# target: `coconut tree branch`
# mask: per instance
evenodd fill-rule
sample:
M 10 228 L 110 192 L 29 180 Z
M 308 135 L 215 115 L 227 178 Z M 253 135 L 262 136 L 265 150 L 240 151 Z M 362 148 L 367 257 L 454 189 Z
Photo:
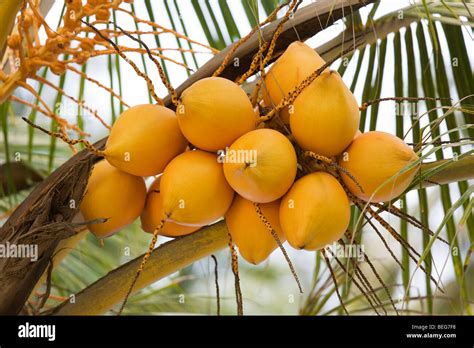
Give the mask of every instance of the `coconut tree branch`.
M 134 286 L 135 292 L 161 279 L 174 273 L 198 260 L 226 247 L 228 242 L 227 228 L 225 222 L 221 221 L 192 234 L 174 240 L 164 244 L 154 250 L 148 262 Z M 74 303 L 67 301 L 55 309 L 53 314 L 62 315 L 98 315 L 106 312 L 122 300 L 127 292 L 129 283 L 135 274 L 142 259 L 142 255 L 131 261 L 114 270 L 77 294 Z
M 474 178 L 474 155 L 470 155 L 456 161 L 450 160 L 441 160 L 428 163 L 424 163 L 421 168 L 422 171 L 426 171 L 437 167 L 444 163 L 451 162 L 450 164 L 446 166 L 443 170 L 427 178 L 430 181 L 424 181 L 422 187 L 429 187 L 438 184 L 442 185 L 461 181 L 470 180 Z
M 90 152 L 82 151 L 71 158 L 37 186 L 13 213 L 4 225 L 0 229 L 0 243 L 16 243 L 33 230 L 36 231 L 24 242 L 38 245 L 39 257 L 37 262 L 31 263 L 26 260 L 19 261 L 14 259 L 0 259 L 0 315 L 19 313 L 34 287 L 45 270 L 54 251 L 60 240 L 69 237 L 70 233 L 61 233 L 51 234 L 51 222 L 60 222 L 66 227 L 77 213 L 92 165 L 98 158 Z M 340 1 L 326 0 L 317 2 L 300 9 L 292 19 L 286 23 L 275 48 L 274 59 L 278 57 L 291 42 L 299 39 L 304 40 L 314 35 L 334 22 L 374 0 L 344 0 Z M 248 69 L 253 56 L 259 48 L 258 32 L 237 50 L 234 56 L 239 58 L 239 66 L 230 65 L 222 72 L 221 77 L 233 79 Z M 225 56 L 225 50 L 208 62 L 177 89 L 178 95 L 196 80 L 211 76 L 214 71 L 222 62 Z M 262 29 L 262 34 L 268 40 L 279 20 Z M 106 137 L 93 145 L 98 149 L 103 149 Z M 9 269 L 15 269 L 15 273 L 5 272 Z M 169 98 L 164 102 L 171 107 Z M 64 231 L 70 231 L 67 227 Z
M 135 287 L 135 292 L 169 275 L 198 260 L 226 247 L 228 242 L 227 229 L 224 220 L 192 234 L 167 243 L 154 250 L 150 259 Z M 80 292 L 75 297 L 74 305 L 68 301 L 62 304 L 54 310 L 53 314 L 62 315 L 95 315 L 104 314 L 123 299 L 128 288 L 124 286 L 134 275 L 143 255 L 142 255 L 111 272 Z M 429 178 L 431 180 L 441 184 L 445 184 L 474 178 L 474 156 L 467 156 L 457 161 L 453 161 L 441 171 Z M 448 160 L 440 160 L 422 165 L 422 171 L 434 168 Z M 425 186 L 433 186 L 428 181 Z

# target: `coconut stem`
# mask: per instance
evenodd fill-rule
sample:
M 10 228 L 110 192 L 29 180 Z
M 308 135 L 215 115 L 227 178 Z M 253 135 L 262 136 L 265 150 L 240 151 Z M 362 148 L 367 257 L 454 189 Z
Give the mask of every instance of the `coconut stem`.
M 364 259 L 367 263 L 375 276 L 384 289 L 385 292 L 391 303 L 391 304 L 397 315 L 399 315 L 399 313 L 396 307 L 392 297 L 388 288 L 384 281 L 382 279 L 380 275 L 375 268 L 373 264 L 367 255 L 368 254 L 363 253 Z M 361 272 L 360 268 L 359 267 L 359 272 Z M 351 233 L 347 231 L 349 234 Z M 383 305 L 382 308 L 384 308 Z
M 243 305 L 242 294 L 240 284 L 239 269 L 238 260 L 238 256 L 233 243 L 232 235 L 228 231 L 228 236 L 229 240 L 228 245 L 231 253 L 232 265 L 232 271 L 234 275 L 234 280 L 236 297 L 237 307 L 237 314 L 242 317 L 243 313 Z
M 242 75 L 236 79 L 236 84 L 240 85 L 252 75 L 259 65 L 259 61 L 260 61 L 263 55 L 263 52 L 267 49 L 269 44 L 265 41 L 259 48 L 259 49 L 252 59 L 249 70 Z
M 372 202 L 371 205 L 378 208 L 380 212 L 380 210 L 386 211 L 400 218 L 405 220 L 414 226 L 429 234 L 431 237 L 435 236 L 435 233 L 432 231 L 425 225 L 420 221 L 414 217 L 404 212 L 393 205 L 389 204 L 385 205 L 381 203 Z M 443 238 L 439 236 L 435 238 L 448 245 L 450 243 Z
M 346 315 L 350 315 L 349 314 L 340 294 L 339 289 L 339 288 L 336 277 L 332 268 L 329 260 L 325 250 L 323 249 L 321 249 L 321 254 L 322 254 L 324 258 L 333 280 L 336 293 L 342 307 Z
M 124 59 L 135 71 L 137 74 L 145 80 L 148 86 L 149 91 L 154 100 L 160 105 L 164 105 L 163 100 L 156 95 L 155 89 L 153 83 L 149 77 L 142 72 L 140 70 L 136 64 L 125 55 L 114 41 L 109 38 L 105 36 L 96 28 L 94 26 L 83 20 L 80 21 L 90 28 L 100 37 L 111 45 L 120 57 Z
M 177 107 L 179 103 L 179 99 L 176 91 L 172 86 L 170 82 L 167 78 L 161 65 L 156 58 L 152 55 L 151 51 L 145 42 L 139 38 L 135 37 L 124 30 L 119 26 L 113 22 L 111 22 L 117 29 L 121 31 L 124 35 L 138 43 L 144 47 L 148 55 L 149 59 L 153 61 L 158 70 L 160 78 L 170 94 L 172 103 Z
M 378 314 L 376 306 L 380 304 L 383 309 L 383 305 L 376 293 L 375 289 L 370 290 L 366 283 L 370 286 L 370 283 L 364 273 L 361 269 L 356 259 L 350 258 L 352 262 L 352 265 L 354 269 L 354 273 L 361 283 L 366 291 L 364 291 L 359 288 L 366 298 L 374 310 L 374 312 Z M 377 273 L 370 260 L 364 252 L 363 255 L 366 262 L 370 265 L 373 272 Z M 345 234 L 348 239 L 350 244 L 352 244 L 352 237 L 348 229 Z M 345 248 L 345 244 L 342 238 L 337 242 Z M 339 261 L 336 256 L 335 258 L 339 265 L 344 269 L 343 265 Z M 376 274 L 376 278 L 380 278 L 378 274 Z M 374 299 L 375 303 L 373 303 L 371 299 Z M 357 287 L 354 277 L 353 279 Z M 386 285 L 384 284 L 381 282 L 382 285 Z M 379 304 L 376 304 L 378 301 Z M 385 314 L 386 312 L 384 308 Z M 328 251 L 331 252 L 331 250 Z M 369 291 L 366 290 L 369 289 Z
M 214 270 L 215 278 L 216 295 L 217 307 L 217 316 L 220 316 L 220 295 L 218 277 L 218 263 L 217 259 L 215 255 L 211 255 L 212 260 L 213 259 L 215 266 Z
M 337 263 L 340 267 L 351 279 L 354 284 L 360 291 L 364 296 L 376 314 L 379 315 L 377 309 L 378 305 L 383 307 L 382 303 L 368 280 L 364 273 L 360 269 L 355 261 L 352 262 L 354 269 L 353 274 L 350 272 L 330 249 L 325 250 L 335 259 Z M 344 245 L 343 241 L 339 240 L 340 245 Z
M 59 132 L 52 132 L 34 123 L 27 118 L 26 117 L 22 117 L 23 120 L 31 126 L 49 135 L 50 136 L 58 138 L 62 140 L 66 143 L 73 146 L 79 143 L 83 144 L 87 150 L 99 157 L 105 157 L 105 151 L 99 150 L 91 143 L 85 139 L 71 139 L 66 135 Z
M 373 218 L 387 230 L 407 251 L 411 259 L 416 263 L 418 262 L 416 257 L 420 258 L 421 256 L 408 242 L 397 233 L 393 227 L 378 214 L 369 207 L 367 205 L 365 208 Z M 429 276 L 431 280 L 442 293 L 446 293 L 441 287 L 438 281 L 430 274 L 427 271 L 422 265 L 420 268 L 423 272 Z
M 282 252 L 287 262 L 291 272 L 298 286 L 300 293 L 303 293 L 303 291 L 299 278 L 291 261 L 278 235 L 271 225 L 270 223 L 264 215 L 259 204 L 254 202 L 255 211 L 257 215 L 262 222 L 270 232 L 272 236 L 275 240 L 278 246 Z
M 275 19 L 277 14 L 279 10 L 288 4 L 288 2 L 284 2 L 277 6 L 269 16 L 264 21 L 260 23 L 256 26 L 244 37 L 235 43 L 226 55 L 219 67 L 215 70 L 212 76 L 215 77 L 219 76 L 225 69 L 232 58 L 237 49 L 243 44 L 250 39 L 256 31 L 261 29 L 261 27 L 267 24 Z
M 273 56 L 274 49 L 277 41 L 283 30 L 283 25 L 289 20 L 291 15 L 295 12 L 298 6 L 303 0 L 293 0 L 287 11 L 279 23 L 273 35 L 267 54 L 263 60 L 260 64 L 260 71 L 264 73 L 265 66 L 267 65 Z
M 119 316 L 121 315 L 131 293 L 137 281 L 147 262 L 156 244 L 158 238 L 158 234 L 163 228 L 165 223 L 165 219 L 162 219 L 158 225 L 153 232 L 153 236 L 148 249 L 144 256 L 140 265 L 138 269 L 126 294 L 122 304 L 119 310 L 117 315 Z
M 252 105 L 253 107 L 257 106 L 259 100 L 260 90 L 262 86 L 263 80 L 264 79 L 259 79 L 256 83 L 255 87 L 252 93 L 251 100 Z
M 399 266 L 402 271 L 406 270 L 400 260 L 396 257 L 393 251 L 388 244 L 386 240 L 374 223 L 372 222 L 371 218 L 364 214 L 364 217 L 368 223 L 376 233 L 382 242 L 385 248 L 389 253 L 392 258 Z M 360 210 L 360 208 L 362 207 L 358 206 Z
M 452 100 L 451 98 L 441 97 L 384 97 L 386 98 L 381 98 L 368 101 L 363 103 L 359 108 L 360 112 L 365 110 L 370 106 L 374 104 L 386 101 L 395 101 L 399 102 L 404 101 L 421 101 L 425 100 L 432 101 Z
M 258 67 L 262 75 L 266 74 L 265 73 L 264 69 L 273 56 L 273 54 L 278 37 L 280 36 L 283 30 L 283 25 L 289 20 L 291 13 L 293 13 L 296 7 L 302 0 L 293 0 L 287 11 L 283 17 L 280 21 L 273 35 L 270 43 L 265 42 L 260 46 L 258 51 L 255 55 L 251 63 L 250 67 L 241 77 L 237 79 L 236 83 L 240 85 L 250 77 L 254 72 Z M 268 48 L 267 54 L 262 60 L 263 52 Z
M 227 227 L 224 220 L 217 223 L 203 228 L 199 231 L 167 242 L 154 249 L 149 260 L 135 286 L 135 291 L 142 289 L 184 268 L 201 259 L 219 251 L 227 246 L 228 242 Z M 127 290 L 129 281 L 134 275 L 144 256 L 140 255 L 105 275 L 76 294 L 74 304 L 67 300 L 57 307 L 53 309 L 51 314 L 58 315 L 100 315 L 105 314 L 115 305 L 122 302 Z
M 348 176 L 358 187 L 363 194 L 365 192 L 360 184 L 352 174 L 346 169 L 340 166 L 334 161 L 324 156 L 315 153 L 311 151 L 306 151 L 304 154 L 307 156 L 317 160 L 325 163 L 336 168 L 338 170 L 342 172 Z

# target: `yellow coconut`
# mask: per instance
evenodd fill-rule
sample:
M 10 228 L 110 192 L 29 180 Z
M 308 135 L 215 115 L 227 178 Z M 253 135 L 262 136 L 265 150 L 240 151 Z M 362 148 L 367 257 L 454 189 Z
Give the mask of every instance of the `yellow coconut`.
M 291 186 L 296 176 L 297 164 L 297 160 L 295 151 L 290 141 L 283 134 L 271 129 L 257 129 L 246 134 L 235 141 L 229 148 L 224 159 L 224 171 L 226 179 L 235 191 L 245 198 L 253 202 L 264 203 L 270 202 L 276 200 L 284 195 Z
M 406 190 L 417 172 L 418 166 L 415 166 L 394 178 L 394 176 L 409 165 L 418 160 L 418 157 L 411 148 L 399 138 L 391 134 L 379 131 L 373 131 L 362 134 L 357 137 L 340 157 L 338 162 L 340 166 L 344 168 L 353 175 L 362 188 L 363 192 L 353 180 L 344 174 L 342 176 L 345 183 L 354 195 L 365 201 L 384 202 L 394 199 Z
M 177 108 L 177 114 L 179 125 L 184 135 L 192 144 L 201 149 L 214 152 L 228 146 L 240 136 L 255 129 L 257 116 L 247 95 L 241 87 L 229 80 L 218 77 L 211 77 L 197 81 L 183 92 L 180 99 L 180 103 Z
M 278 246 L 271 233 L 258 216 L 253 203 L 238 195 L 236 195 L 232 204 L 225 217 L 228 228 L 233 240 L 239 249 L 240 253 L 244 259 L 253 264 L 258 264 L 265 260 Z M 286 240 L 280 227 L 279 216 L 279 211 L 280 201 L 278 200 L 273 202 L 260 205 L 261 211 L 279 237 L 282 243 Z
M 138 176 L 149 176 L 156 175 L 162 172 L 171 159 L 185 150 L 187 142 L 180 130 L 175 113 L 171 110 L 162 106 L 145 104 L 132 107 L 123 112 L 112 127 L 105 149 L 105 157 L 110 164 L 123 171 Z
M 346 230 L 348 226 L 350 218 L 350 207 L 348 198 L 339 182 L 331 175 L 325 172 L 316 172 L 307 175 L 296 181 L 288 193 L 282 198 L 280 206 L 280 221 L 282 229 L 290 245 L 297 249 L 316 250 L 320 249 L 340 239 Z
M 118 231 L 135 220 L 140 214 L 143 209 L 146 198 L 146 187 L 143 178 L 135 176 L 121 171 L 112 166 L 107 161 L 103 160 L 95 164 L 88 181 L 85 194 L 80 206 L 80 210 L 85 220 L 88 221 L 105 218 L 109 220 L 105 222 L 92 224 L 88 226 L 90 231 L 100 238 L 106 237 Z
M 271 106 L 276 105 L 294 88 L 300 84 L 303 80 L 325 64 L 325 61 L 320 57 L 316 51 L 304 43 L 296 41 L 290 44 L 286 50 L 272 66 L 266 75 L 262 91 L 264 102 L 266 106 Z M 280 111 L 280 116 L 286 124 L 289 124 L 290 114 L 287 106 Z
M 145 207 L 141 215 L 141 220 L 142 228 L 145 232 L 152 233 L 159 226 L 164 214 L 160 189 L 160 178 L 157 178 L 150 187 L 148 191 Z M 171 237 L 176 237 L 186 235 L 196 231 L 201 227 L 179 225 L 172 222 L 166 222 L 163 227 L 159 232 L 160 235 Z
M 164 216 L 169 221 L 190 226 L 203 226 L 214 222 L 225 215 L 232 202 L 234 192 L 225 179 L 222 166 L 218 161 L 216 155 L 200 150 L 186 151 L 171 161 L 166 168 L 161 178 L 160 189 Z
M 351 91 L 347 88 L 339 74 L 333 70 L 322 74 L 314 80 L 312 84 L 305 88 L 301 94 L 295 100 L 293 106 L 293 112 L 290 118 L 290 125 L 292 133 L 300 146 L 304 149 L 329 157 L 340 154 L 351 142 L 355 135 L 359 125 L 359 110 L 358 105 Z

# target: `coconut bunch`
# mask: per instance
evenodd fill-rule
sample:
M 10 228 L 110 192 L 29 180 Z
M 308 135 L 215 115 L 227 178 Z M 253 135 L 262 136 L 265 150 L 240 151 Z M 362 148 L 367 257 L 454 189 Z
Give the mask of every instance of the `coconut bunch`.
M 312 49 L 302 42 L 294 42 L 266 73 L 259 104 L 255 108 L 244 90 L 234 82 L 220 77 L 205 78 L 193 84 L 182 93 L 175 111 L 160 105 L 138 105 L 126 110 L 113 126 L 100 162 L 93 168 L 80 209 L 86 220 L 108 219 L 90 224 L 89 228 L 98 237 L 108 237 L 140 216 L 143 230 L 149 233 L 171 237 L 187 235 L 224 217 L 229 231 L 243 258 L 254 265 L 263 262 L 285 239 L 295 249 L 318 250 L 340 239 L 349 225 L 351 200 L 370 202 L 384 202 L 392 200 L 405 191 L 416 173 L 418 157 L 408 145 L 391 134 L 376 131 L 359 133 L 359 108 L 356 100 L 337 72 L 327 69 L 300 93 L 292 104 L 282 109 L 276 114 L 287 126 L 286 131 L 275 128 L 273 122 L 260 122 L 260 110 L 277 105 L 310 74 L 325 65 L 324 60 Z M 315 159 L 325 158 L 327 166 L 304 166 L 308 152 Z M 153 184 L 146 190 L 145 177 L 153 177 Z

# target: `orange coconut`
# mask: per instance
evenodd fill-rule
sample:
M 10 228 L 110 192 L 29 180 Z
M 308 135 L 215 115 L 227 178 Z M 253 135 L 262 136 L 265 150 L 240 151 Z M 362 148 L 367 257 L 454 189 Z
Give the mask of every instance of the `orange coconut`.
M 365 201 L 384 202 L 394 199 L 405 191 L 410 184 L 417 171 L 418 166 L 409 169 L 399 175 L 394 177 L 398 173 L 412 164 L 419 159 L 412 149 L 399 138 L 391 134 L 379 131 L 372 131 L 362 134 L 355 139 L 339 159 L 338 164 L 351 173 L 360 185 L 363 191 L 358 186 L 350 177 L 344 174 L 341 176 L 351 192 L 356 196 Z
M 304 43 L 298 41 L 290 44 L 285 51 L 272 66 L 266 75 L 264 84 L 262 88 L 262 93 L 265 105 L 270 106 L 276 105 L 294 88 L 300 84 L 303 80 L 325 64 L 325 61 L 320 57 L 316 51 Z M 280 116 L 286 124 L 289 124 L 290 114 L 287 106 L 279 112 Z
M 148 191 L 145 207 L 141 215 L 141 220 L 142 228 L 145 232 L 152 233 L 160 224 L 160 222 L 164 215 L 162 199 L 160 191 L 160 178 L 157 178 L 150 187 Z M 163 227 L 159 232 L 160 235 L 171 237 L 176 237 L 186 235 L 196 231 L 201 227 L 179 225 L 172 222 L 166 222 Z
M 86 187 L 86 192 L 80 206 L 80 210 L 85 220 L 89 221 L 103 218 L 108 219 L 106 222 L 96 223 L 88 225 L 90 231 L 100 238 L 109 236 L 134 221 L 140 214 L 143 209 L 146 198 L 146 187 L 143 178 L 135 176 L 121 171 L 112 166 L 107 161 L 103 160 L 94 165 Z
M 348 226 L 350 218 L 350 207 L 348 198 L 339 182 L 331 175 L 325 172 L 316 172 L 307 175 L 296 181 L 288 193 L 282 198 L 280 206 L 280 221 L 282 229 L 290 245 L 297 249 L 316 250 L 320 249 L 340 239 L 346 230 Z
M 185 136 L 192 144 L 201 149 L 214 152 L 228 146 L 240 136 L 254 129 L 256 125 L 256 114 L 248 97 L 242 88 L 230 80 L 218 77 L 211 77 L 197 81 L 183 92 L 180 99 L 180 103 L 177 108 L 177 116 L 180 128 Z
M 352 93 L 346 86 L 337 72 L 333 71 L 329 71 L 322 74 L 314 80 L 312 84 L 305 88 L 299 96 L 295 99 L 293 106 L 293 112 L 290 118 L 290 125 L 292 133 L 300 146 L 305 149 L 327 157 L 331 157 L 340 154 L 351 142 L 355 135 L 359 125 L 359 110 L 358 105 Z
M 218 163 L 216 155 L 199 150 L 185 152 L 173 159 L 165 169 L 160 182 L 160 191 L 164 217 L 169 221 L 191 226 L 202 226 L 210 224 L 223 217 L 232 202 L 234 192 L 225 179 L 223 171 L 222 164 Z
M 239 249 L 240 253 L 244 259 L 253 264 L 258 264 L 265 260 L 278 246 L 271 233 L 258 216 L 253 203 L 238 195 L 236 195 L 230 208 L 225 215 L 226 223 L 233 240 Z M 286 240 L 282 232 L 279 220 L 279 210 L 280 202 L 278 200 L 270 203 L 260 204 L 261 211 L 279 237 L 282 243 Z
M 295 151 L 290 141 L 283 134 L 271 129 L 257 129 L 246 134 L 235 141 L 229 148 L 224 159 L 224 171 L 226 179 L 234 190 L 245 198 L 253 202 L 264 203 L 273 201 L 283 196 L 291 186 L 296 176 L 297 164 L 297 160 Z
M 112 127 L 105 149 L 105 157 L 110 164 L 123 171 L 138 176 L 149 176 L 156 175 L 162 172 L 171 159 L 185 150 L 187 142 L 180 130 L 177 119 L 173 111 L 165 107 L 157 105 L 145 104 L 132 107 L 123 112 Z

